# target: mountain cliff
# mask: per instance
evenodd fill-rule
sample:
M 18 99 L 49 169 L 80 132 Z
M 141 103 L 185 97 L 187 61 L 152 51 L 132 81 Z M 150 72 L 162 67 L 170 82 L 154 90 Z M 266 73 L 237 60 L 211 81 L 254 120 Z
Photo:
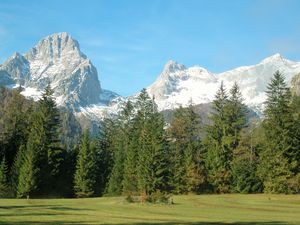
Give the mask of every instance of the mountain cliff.
M 80 110 L 80 107 L 85 107 L 92 104 L 108 104 L 110 100 L 118 96 L 118 95 L 112 92 L 102 89 L 98 77 L 97 70 L 87 56 L 81 52 L 78 42 L 66 33 L 64 32 L 51 35 L 44 38 L 34 47 L 24 54 L 14 53 L 4 64 L 0 66 L 0 82 L 6 85 L 21 85 L 25 90 L 21 93 L 36 100 L 49 82 L 54 91 L 55 98 L 58 105 L 67 107 L 75 111 Z
M 97 70 L 87 56 L 81 52 L 79 43 L 68 34 L 64 32 L 50 35 L 41 40 L 25 54 L 15 53 L 5 62 L 0 67 L 0 85 L 12 87 L 16 87 L 21 85 L 23 89 L 22 94 L 30 98 L 37 100 L 41 95 L 48 82 L 54 90 L 54 96 L 58 105 L 69 109 L 79 117 L 83 116 L 93 120 L 98 120 L 112 114 L 118 113 L 124 104 L 126 99 L 111 91 L 102 89 L 98 76 Z M 191 100 L 195 105 L 211 103 L 221 82 L 223 81 L 228 90 L 236 81 L 240 87 L 244 98 L 245 104 L 260 115 L 262 112 L 266 98 L 265 91 L 270 80 L 276 70 L 281 71 L 284 75 L 288 84 L 291 85 L 291 80 L 295 75 L 300 73 L 300 62 L 294 62 L 286 59 L 279 54 L 275 54 L 252 66 L 244 66 L 220 73 L 213 73 L 202 67 L 198 66 L 189 67 L 171 60 L 164 66 L 163 70 L 154 83 L 147 88 L 150 95 L 154 96 L 160 111 L 171 110 L 180 106 L 187 106 Z M 299 75 L 292 83 L 294 89 L 298 87 L 299 79 Z M 137 95 L 133 95 L 128 98 L 134 101 Z

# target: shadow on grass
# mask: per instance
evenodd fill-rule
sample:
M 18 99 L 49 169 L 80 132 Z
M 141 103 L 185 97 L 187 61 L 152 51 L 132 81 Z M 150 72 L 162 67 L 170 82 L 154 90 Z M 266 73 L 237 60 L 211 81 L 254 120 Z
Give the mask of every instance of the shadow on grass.
M 271 222 L 236 222 L 232 223 L 214 222 L 165 222 L 159 223 L 161 222 L 151 223 L 152 222 L 146 223 L 130 223 L 124 224 L 126 223 L 115 224 L 118 225 L 288 225 L 288 223 L 284 222 L 275 222 L 269 221 Z M 88 222 L 81 221 L 79 222 L 56 221 L 54 222 L 38 222 L 34 221 L 20 222 L 1 222 L 0 220 L 0 224 L 11 225 L 32 225 L 30 224 L 39 225 L 86 225 L 91 223 Z M 113 224 L 106 224 L 94 222 L 92 224 L 111 225 Z
M 0 206 L 0 225 L 32 225 L 30 224 L 39 225 L 86 225 L 91 224 L 91 221 L 45 221 L 41 222 L 33 221 L 16 221 L 18 222 L 3 221 L 2 217 L 24 217 L 39 216 L 74 215 L 73 211 L 86 210 L 82 209 L 57 205 L 18 205 L 16 206 Z M 266 222 L 235 222 L 231 223 L 219 222 L 184 222 L 180 221 L 168 222 L 150 222 L 150 219 L 149 222 L 145 222 L 137 223 L 139 222 L 113 224 L 120 225 L 289 225 L 285 222 L 272 221 Z M 103 223 L 99 222 L 92 222 L 92 224 L 110 225 L 113 223 Z M 22 209 L 27 209 L 38 210 L 34 212 L 22 211 Z M 38 209 L 43 209 L 50 210 L 46 213 Z M 77 216 L 81 214 L 76 213 Z
M 71 210 L 86 210 L 84 209 L 69 207 L 67 207 L 59 205 L 15 205 L 13 206 L 0 206 L 0 210 L 12 210 L 16 209 L 16 210 L 20 209 L 24 209 L 37 208 L 42 209 L 59 210 L 64 210 L 62 211 Z
M 67 207 L 58 205 L 17 205 L 15 206 L 0 206 L 0 224 L 10 224 L 10 222 L 3 222 L 1 221 L 1 217 L 22 217 L 43 216 L 52 216 L 69 215 L 73 215 L 72 211 L 76 211 L 85 210 L 83 209 L 75 208 L 71 207 Z M 30 222 L 25 222 L 24 224 L 35 224 L 37 223 Z M 22 224 L 24 223 L 22 222 L 18 222 L 14 224 Z M 66 223 L 62 222 L 58 224 L 64 224 Z M 46 212 L 42 210 L 47 210 L 47 212 Z M 76 213 L 76 215 L 81 215 L 77 213 Z M 43 224 L 43 221 L 39 223 Z M 27 210 L 31 210 L 32 211 L 27 211 Z M 47 224 L 47 222 L 44 223 Z

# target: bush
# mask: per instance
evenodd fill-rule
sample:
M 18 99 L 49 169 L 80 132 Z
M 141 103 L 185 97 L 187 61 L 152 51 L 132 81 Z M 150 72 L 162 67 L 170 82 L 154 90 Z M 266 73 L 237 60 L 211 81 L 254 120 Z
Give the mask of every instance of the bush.
M 156 203 L 171 204 L 173 201 L 172 200 L 170 201 L 171 196 L 172 195 L 164 192 L 162 192 L 158 190 L 158 191 L 155 192 L 148 196 L 148 197 L 147 201 L 152 203 Z

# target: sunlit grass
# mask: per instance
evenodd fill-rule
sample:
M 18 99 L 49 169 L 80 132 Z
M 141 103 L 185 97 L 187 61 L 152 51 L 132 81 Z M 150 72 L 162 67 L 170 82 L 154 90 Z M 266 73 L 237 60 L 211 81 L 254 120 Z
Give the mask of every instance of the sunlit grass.
M 191 225 L 198 224 L 202 225 L 207 224 L 243 224 L 247 225 L 262 224 L 275 224 L 279 225 L 288 224 L 300 224 L 300 195 L 243 195 L 234 194 L 230 195 L 201 195 L 173 196 L 175 204 L 171 205 L 128 203 L 122 197 L 110 198 L 70 199 L 36 199 L 32 200 L 20 199 L 0 199 L 0 224 L 82 224 L 189 224 Z

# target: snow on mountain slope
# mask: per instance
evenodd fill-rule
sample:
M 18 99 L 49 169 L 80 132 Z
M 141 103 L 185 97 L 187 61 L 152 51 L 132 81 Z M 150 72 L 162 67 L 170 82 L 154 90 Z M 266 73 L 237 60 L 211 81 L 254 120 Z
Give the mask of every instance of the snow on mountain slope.
M 64 32 L 50 35 L 44 38 L 34 47 L 24 54 L 15 53 L 5 62 L 0 67 L 0 85 L 5 85 L 11 87 L 16 87 L 21 85 L 23 88 L 22 94 L 27 97 L 36 100 L 41 96 L 43 90 L 49 82 L 54 90 L 54 96 L 58 105 L 66 107 L 73 111 L 78 116 L 83 115 L 94 120 L 101 119 L 108 115 L 118 113 L 126 101 L 126 99 L 113 92 L 101 88 L 97 70 L 88 58 L 81 52 L 79 43 L 68 34 Z M 263 104 L 266 98 L 265 91 L 268 83 L 276 70 L 281 71 L 285 76 L 289 85 L 293 76 L 300 73 L 300 62 L 295 62 L 285 59 L 280 54 L 276 54 L 263 60 L 256 65 L 239 67 L 219 74 L 215 74 L 199 66 L 195 66 L 188 68 L 174 61 L 169 61 L 165 66 L 162 72 L 155 82 L 146 89 L 150 95 L 154 96 L 160 110 L 174 109 L 181 105 L 186 106 L 191 101 L 195 104 L 208 103 L 212 102 L 216 92 L 222 80 L 228 90 L 236 80 L 240 87 L 246 104 L 260 114 L 263 109 Z M 135 102 L 137 94 L 128 98 Z
M 223 81 L 228 90 L 233 84 L 236 81 L 240 87 L 244 98 L 244 103 L 257 112 L 261 113 L 263 109 L 263 104 L 266 99 L 265 91 L 268 83 L 276 70 L 278 70 L 282 72 L 286 78 L 286 80 L 289 85 L 293 76 L 300 72 L 300 62 L 295 62 L 285 59 L 280 54 L 276 54 L 263 60 L 256 65 L 239 67 L 235 69 L 218 74 L 214 74 L 203 68 L 198 66 L 187 68 L 184 65 L 171 61 L 166 64 L 162 73 L 152 85 L 146 88 L 150 95 L 154 96 L 160 110 L 171 109 L 179 107 L 180 105 L 185 106 L 191 101 L 195 104 L 208 103 L 213 101 L 216 92 L 220 85 L 221 81 Z
M 25 96 L 37 100 L 41 95 L 47 84 L 50 83 L 54 91 L 54 96 L 58 105 L 67 107 L 74 112 L 78 112 L 85 107 L 98 104 L 107 105 L 115 98 L 120 97 L 116 93 L 102 89 L 99 82 L 97 70 L 88 58 L 80 51 L 79 43 L 68 34 L 64 32 L 52 34 L 39 41 L 37 45 L 24 54 L 15 53 L 2 65 L 0 65 L 0 84 L 9 85 L 22 86 L 24 90 L 21 93 Z M 98 109 L 95 113 L 102 115 Z

